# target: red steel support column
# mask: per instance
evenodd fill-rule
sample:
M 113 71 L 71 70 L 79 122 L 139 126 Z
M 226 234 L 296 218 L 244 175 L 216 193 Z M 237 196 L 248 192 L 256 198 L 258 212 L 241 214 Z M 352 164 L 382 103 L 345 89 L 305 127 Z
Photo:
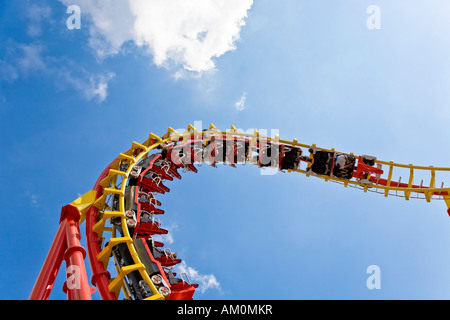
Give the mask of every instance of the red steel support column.
M 66 267 L 71 267 L 76 274 L 68 275 L 71 279 L 75 280 L 73 285 L 64 285 L 69 300 L 91 300 L 91 288 L 89 285 L 84 260 L 86 253 L 80 242 L 79 222 L 80 214 L 77 208 L 70 205 L 68 205 L 62 208 L 60 223 L 57 233 L 35 284 L 29 298 L 31 300 L 47 300 L 49 297 L 59 270 L 61 266 L 63 259 L 66 261 Z
M 66 247 L 66 243 L 65 234 L 66 230 L 64 224 L 60 224 L 60 225 L 51 246 L 41 270 L 29 298 L 31 300 L 47 300 L 49 297 L 63 259 L 64 252 Z
M 80 243 L 79 222 L 80 216 L 78 210 L 70 205 L 66 205 L 62 210 L 59 228 L 35 285 L 29 298 L 31 300 L 46 300 L 49 296 L 63 259 L 66 259 L 66 266 L 76 266 L 79 271 L 79 289 L 72 289 L 72 283 L 65 283 L 64 290 L 67 294 L 69 300 L 76 299 L 91 299 L 92 289 L 88 283 L 84 260 L 86 253 Z M 91 230 L 96 222 L 96 217 L 98 210 L 94 205 L 88 211 L 86 215 L 86 232 L 88 253 L 93 274 L 91 281 L 93 285 L 97 287 L 101 297 L 104 300 L 117 300 L 115 294 L 109 291 L 108 287 L 110 279 L 110 275 L 101 262 L 96 259 L 100 251 L 97 234 Z M 118 159 L 115 159 L 103 172 L 97 181 L 93 189 L 98 192 L 97 199 L 104 189 L 98 184 L 108 175 L 111 165 Z M 73 273 L 65 276 L 68 276 L 72 280 Z
M 81 237 L 78 224 L 80 218 L 80 214 L 76 207 L 69 205 L 63 208 L 62 218 L 65 223 L 66 233 L 66 249 L 64 253 L 64 258 L 66 262 L 66 269 L 74 273 L 70 274 L 67 274 L 67 278 L 70 283 L 65 285 L 69 301 L 70 300 L 91 300 L 91 292 L 84 262 L 84 259 L 86 255 L 86 251 L 81 245 L 80 241 Z

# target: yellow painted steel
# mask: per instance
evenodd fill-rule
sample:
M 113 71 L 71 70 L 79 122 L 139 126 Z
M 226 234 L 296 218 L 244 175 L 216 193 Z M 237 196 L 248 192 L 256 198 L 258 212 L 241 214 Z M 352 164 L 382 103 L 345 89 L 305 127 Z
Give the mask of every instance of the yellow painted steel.
M 414 177 L 414 168 L 412 164 L 410 164 L 410 173 L 408 185 L 408 188 L 412 188 Z M 407 200 L 409 200 L 409 197 L 411 193 L 410 191 L 405 191 L 404 193 L 406 201 Z
M 390 189 L 390 184 L 392 179 L 393 169 L 393 163 L 392 160 L 389 164 L 389 172 L 386 186 L 389 188 L 385 189 L 385 197 L 388 197 L 388 193 Z
M 126 172 L 120 171 L 118 170 L 110 169 L 107 177 L 100 182 L 99 184 L 104 188 L 108 186 L 109 186 L 110 183 L 112 178 L 116 178 L 114 177 L 121 176 L 126 177 Z
M 114 217 L 120 217 L 123 226 L 127 226 L 124 205 L 124 198 L 126 183 L 122 183 L 128 178 L 134 164 L 148 156 L 150 152 L 162 144 L 193 139 L 207 140 L 204 134 L 221 134 L 229 136 L 242 137 L 249 139 L 250 150 L 247 162 L 257 164 L 253 159 L 253 148 L 261 138 L 267 141 L 303 148 L 316 150 L 316 144 L 300 144 L 296 138 L 292 141 L 282 140 L 277 136 L 273 138 L 262 136 L 256 128 L 253 133 L 239 132 L 233 124 L 229 130 L 220 131 L 211 123 L 208 130 L 201 132 L 190 123 L 184 133 L 180 133 L 170 127 L 165 134 L 161 137 L 153 133 L 149 134 L 148 140 L 142 143 L 133 142 L 131 148 L 118 156 L 117 161 L 112 165 L 107 177 L 99 183 L 103 188 L 102 195 L 96 200 L 96 191 L 90 191 L 72 203 L 83 213 L 83 221 L 88 208 L 93 205 L 99 209 L 98 222 L 94 225 L 93 230 L 102 239 L 106 238 L 105 232 L 111 233 L 108 243 L 97 256 L 98 261 L 102 262 L 105 268 L 107 268 L 112 248 L 119 243 L 126 243 L 134 262 L 134 265 L 117 268 L 117 276 L 111 280 L 110 289 L 118 298 L 121 288 L 127 298 L 130 298 L 123 285 L 124 278 L 129 272 L 138 271 L 149 286 L 153 294 L 149 299 L 164 299 L 154 285 L 140 260 L 133 243 L 133 240 L 126 227 L 122 228 L 123 236 L 117 238 L 115 226 L 110 227 L 106 226 L 107 221 Z M 310 161 L 306 170 L 297 169 L 288 172 L 296 172 L 334 182 L 368 191 L 383 193 L 387 198 L 393 191 L 397 196 L 399 192 L 408 201 L 413 193 L 418 195 L 423 194 L 426 201 L 438 198 L 443 200 L 450 209 L 450 188 L 435 188 L 435 172 L 449 172 L 450 168 L 426 166 L 416 166 L 378 160 L 374 162 L 379 165 L 384 165 L 389 167 L 386 185 L 375 184 L 371 185 L 363 184 L 355 180 L 348 180 L 340 179 L 334 176 L 323 176 L 310 172 Z M 410 170 L 408 182 L 408 187 L 391 187 L 393 173 L 395 168 L 406 168 Z M 421 186 L 413 188 L 414 172 L 429 171 L 431 178 L 428 187 Z M 108 203 L 113 195 L 119 196 L 119 211 L 110 211 L 111 207 Z M 124 163 L 129 165 L 126 171 L 119 170 Z M 319 148 L 324 151 L 335 152 L 334 148 L 330 149 Z M 123 180 L 119 185 L 116 184 L 119 177 Z M 311 152 L 309 158 L 313 159 Z M 352 154 L 355 158 L 359 156 Z
M 111 281 L 108 287 L 109 291 L 114 293 L 118 298 L 120 293 L 125 276 L 134 271 L 140 271 L 145 270 L 145 266 L 141 263 L 136 264 L 122 267 L 120 271 L 118 276 Z
M 93 227 L 93 231 L 97 233 L 99 237 L 100 237 L 105 229 L 105 225 L 108 219 L 115 217 L 125 218 L 125 213 L 120 211 L 104 211 L 100 219 Z
M 86 193 L 74 201 L 69 205 L 71 205 L 77 208 L 77 209 L 80 213 L 80 219 L 79 223 L 81 224 L 85 219 L 86 215 L 87 212 L 94 202 L 97 195 L 97 191 L 93 190 L 91 190 Z

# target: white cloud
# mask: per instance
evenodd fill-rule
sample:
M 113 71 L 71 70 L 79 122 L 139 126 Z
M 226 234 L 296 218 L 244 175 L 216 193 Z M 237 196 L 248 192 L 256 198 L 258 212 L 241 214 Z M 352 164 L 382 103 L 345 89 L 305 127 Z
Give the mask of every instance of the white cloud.
M 105 74 L 94 74 L 86 75 L 83 77 L 77 77 L 72 74 L 69 70 L 66 69 L 58 71 L 58 77 L 62 79 L 63 83 L 64 84 L 77 90 L 86 100 L 90 101 L 94 100 L 100 103 L 106 100 L 108 93 L 108 84 L 111 79 L 114 78 L 115 74 L 110 72 Z
M 17 68 L 3 60 L 0 60 L 0 81 L 12 82 L 14 81 L 19 77 Z
M 186 262 L 182 260 L 182 262 L 174 267 L 174 271 L 178 274 L 185 273 L 189 278 L 192 283 L 198 283 L 200 289 L 202 293 L 209 289 L 221 290 L 220 285 L 215 276 L 211 274 L 205 275 L 202 274 L 198 271 L 191 267 L 187 266 Z M 178 226 L 176 223 L 172 223 L 166 226 L 162 226 L 163 228 L 168 230 L 168 234 L 162 235 L 155 235 L 153 236 L 156 241 L 162 242 L 166 245 L 170 245 L 174 243 L 174 239 L 173 237 L 174 231 L 178 230 Z
M 174 242 L 174 231 L 177 231 L 178 229 L 178 225 L 175 223 L 171 223 L 173 224 L 161 226 L 165 229 L 168 230 L 168 233 L 163 235 L 154 235 L 155 240 L 162 242 L 166 245 L 172 245 Z
M 35 205 L 38 203 L 38 196 L 34 194 L 31 194 L 29 197 L 32 204 Z
M 38 44 L 32 44 L 28 45 L 24 44 L 18 44 L 19 50 L 22 54 L 17 57 L 17 66 L 21 73 L 26 74 L 32 72 L 45 71 L 47 68 L 46 64 L 43 59 L 42 55 L 43 47 Z
M 59 0 L 67 6 L 75 4 L 80 6 L 83 18 L 88 15 L 91 21 L 89 43 L 99 57 L 103 58 L 118 53 L 125 43 L 129 41 L 142 48 L 153 57 L 153 62 L 158 66 L 181 68 L 188 71 L 201 72 L 215 69 L 214 59 L 236 48 L 236 42 L 240 40 L 240 32 L 245 23 L 248 11 L 253 4 L 253 0 L 173 0 L 169 1 L 151 0 L 117 0 L 113 1 L 87 0 Z
M 48 6 L 39 6 L 35 4 L 31 4 L 27 9 L 25 13 L 29 20 L 30 20 L 30 24 L 28 26 L 27 32 L 29 36 L 34 37 L 39 37 L 42 33 L 42 29 L 41 25 L 42 21 L 50 19 L 51 13 L 51 8 Z
M 21 76 L 27 77 L 31 73 L 46 71 L 47 67 L 42 57 L 43 46 L 37 44 L 13 44 L 8 47 L 6 60 L 0 60 L 0 70 L 2 74 L 0 80 L 5 81 L 12 82 L 16 80 Z
M 28 191 L 25 193 L 25 197 L 28 198 L 28 199 L 32 206 L 38 206 L 38 199 L 39 199 L 37 195 Z
M 45 48 L 43 45 L 34 43 L 28 44 L 23 44 L 11 43 L 8 47 L 8 53 L 4 59 L 0 61 L 0 81 L 14 82 L 21 77 L 38 76 L 42 79 L 43 76 L 49 76 L 56 87 L 63 89 L 73 89 L 80 93 L 88 101 L 94 100 L 98 102 L 104 102 L 108 95 L 108 83 L 114 77 L 114 73 L 104 73 L 96 74 L 88 72 L 80 66 L 74 65 L 73 61 L 62 60 L 51 56 L 45 56 Z M 68 67 L 71 67 L 71 72 Z
M 241 111 L 245 109 L 245 105 L 247 97 L 247 94 L 244 92 L 241 97 L 235 104 L 235 106 L 238 111 Z
M 100 101 L 100 102 L 106 100 L 106 99 L 108 95 L 108 82 L 116 75 L 113 73 L 106 73 L 108 74 L 103 74 L 97 77 L 97 81 L 93 75 L 90 79 L 90 86 L 87 87 L 87 93 L 88 99 L 94 99 L 94 98 Z
M 177 274 L 181 274 L 183 273 L 187 274 L 189 278 L 192 283 L 198 283 L 201 293 L 203 293 L 207 290 L 211 289 L 215 289 L 221 291 L 220 284 L 217 280 L 215 276 L 211 274 L 205 275 L 202 274 L 198 271 L 193 268 L 188 266 L 183 260 L 181 263 L 177 265 L 174 269 L 177 269 Z

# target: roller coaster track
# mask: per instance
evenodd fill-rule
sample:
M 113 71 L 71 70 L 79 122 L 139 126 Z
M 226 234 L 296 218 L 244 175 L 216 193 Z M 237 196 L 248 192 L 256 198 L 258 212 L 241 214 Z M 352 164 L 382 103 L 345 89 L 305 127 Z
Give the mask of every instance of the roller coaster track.
M 152 133 L 144 143 L 133 142 L 130 149 L 120 154 L 101 174 L 92 190 L 62 209 L 60 226 L 29 299 L 48 299 L 62 260 L 66 260 L 67 270 L 67 280 L 63 288 L 69 299 L 90 299 L 94 289 L 89 286 L 83 260 L 87 255 L 80 243 L 79 224 L 85 222 L 87 248 L 92 274 L 91 282 L 98 290 L 102 300 L 116 300 L 123 294 L 124 299 L 162 300 L 167 299 L 191 299 L 198 285 L 192 284 L 186 274 L 181 274 L 178 278 L 171 268 L 182 261 L 169 249 L 160 249 L 164 244 L 154 240 L 154 235 L 163 235 L 168 233 L 161 226 L 159 216 L 165 212 L 158 208 L 161 204 L 155 196 L 171 191 L 163 184 L 176 178 L 181 179 L 178 170 L 197 172 L 196 164 L 207 163 L 215 167 L 217 162 L 233 166 L 248 163 L 261 167 L 269 167 L 286 172 L 296 172 L 359 189 L 365 192 L 374 192 L 389 196 L 398 196 L 406 199 L 443 200 L 450 215 L 450 187 L 436 187 L 436 174 L 448 172 L 450 168 L 408 165 L 384 161 L 368 156 L 360 156 L 300 143 L 296 139 L 292 141 L 280 140 L 278 136 L 268 137 L 259 134 L 258 129 L 250 133 L 239 132 L 234 125 L 229 130 L 220 131 L 211 123 L 209 128 L 200 131 L 190 124 L 182 134 L 171 128 L 161 137 Z M 409 173 L 406 182 L 394 177 L 395 172 L 400 169 Z M 416 175 L 428 177 L 429 181 L 413 184 Z M 343 167 L 338 167 L 338 157 L 343 155 L 346 162 Z M 115 270 L 109 270 L 110 259 L 114 261 Z

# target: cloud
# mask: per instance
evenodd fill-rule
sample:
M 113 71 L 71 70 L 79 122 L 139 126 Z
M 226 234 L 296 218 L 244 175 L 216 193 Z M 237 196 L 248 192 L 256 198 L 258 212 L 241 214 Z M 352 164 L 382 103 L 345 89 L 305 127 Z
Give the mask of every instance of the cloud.
M 17 68 L 16 68 L 12 65 L 6 62 L 7 61 L 0 60 L 0 81 L 13 82 L 19 77 Z
M 89 45 L 93 48 L 99 58 L 105 58 L 118 53 L 127 42 L 131 42 L 144 50 L 153 57 L 153 62 L 158 66 L 179 68 L 194 72 L 202 72 L 214 69 L 215 65 L 214 59 L 219 57 L 228 52 L 236 49 L 236 42 L 240 40 L 240 32 L 245 23 L 248 11 L 253 4 L 253 0 L 192 0 L 188 1 L 182 0 L 161 1 L 157 0 L 121 0 L 111 1 L 89 0 L 60 0 L 66 6 L 75 4 L 80 6 L 83 18 L 87 15 L 90 19 L 89 31 L 90 35 Z
M 47 20 L 50 18 L 52 12 L 50 6 L 40 6 L 33 4 L 26 8 L 25 16 L 29 19 L 30 23 L 27 30 L 27 34 L 32 37 L 37 37 L 42 35 L 42 29 L 41 25 L 42 21 Z
M 19 55 L 17 56 L 16 65 L 21 73 L 29 75 L 28 73 L 43 71 L 47 70 L 47 66 L 43 59 L 42 55 L 43 47 L 38 44 L 32 44 L 28 45 L 24 44 L 19 44 L 18 47 Z
M 88 74 L 84 71 L 85 76 L 81 77 L 74 76 L 68 69 L 59 70 L 57 74 L 58 78 L 62 79 L 64 85 L 71 87 L 77 90 L 86 100 L 91 101 L 93 100 L 99 103 L 104 102 L 109 95 L 108 90 L 109 85 L 109 81 L 115 77 L 115 74 L 111 72 L 100 74 Z
M 42 55 L 43 47 L 38 44 L 13 44 L 8 46 L 6 58 L 5 60 L 0 60 L 0 68 L 1 74 L 0 80 L 10 82 L 17 80 L 21 76 L 28 77 L 29 74 L 48 70 L 46 64 L 43 60 Z
M 244 92 L 241 97 L 235 104 L 235 106 L 238 111 L 243 111 L 245 109 L 245 105 L 247 96 L 248 95 Z
M 187 266 L 186 262 L 182 261 L 181 263 L 176 266 L 177 272 L 179 274 L 186 273 L 192 283 L 198 283 L 201 293 L 203 293 L 207 290 L 211 289 L 215 289 L 221 291 L 220 283 L 217 280 L 215 276 L 211 274 L 205 275 L 202 274 L 198 271 L 191 267 Z
M 174 232 L 178 230 L 178 225 L 175 223 L 171 223 L 170 225 L 166 225 L 162 226 L 164 229 L 168 230 L 168 233 L 163 235 L 154 235 L 155 240 L 165 243 L 167 245 L 172 245 L 174 242 Z
M 32 194 L 28 197 L 30 198 L 30 202 L 34 205 L 36 205 L 38 202 L 38 196 L 34 194 Z
M 187 266 L 186 262 L 182 260 L 182 262 L 174 267 L 178 275 L 184 273 L 189 277 L 189 280 L 193 283 L 198 283 L 200 291 L 203 293 L 207 290 L 211 289 L 215 289 L 221 291 L 220 284 L 217 280 L 215 276 L 211 274 L 207 275 L 203 275 L 198 271 L 191 267 Z M 165 243 L 165 245 L 170 245 L 174 243 L 174 239 L 173 237 L 174 231 L 178 231 L 178 225 L 175 223 L 170 223 L 172 224 L 162 227 L 168 230 L 168 234 L 162 235 L 157 235 L 153 236 L 156 241 L 160 241 Z
M 89 101 L 93 100 L 99 102 L 105 101 L 108 95 L 108 83 L 114 77 L 114 73 L 107 72 L 105 73 L 95 74 L 88 72 L 80 66 L 75 65 L 73 61 L 60 59 L 50 56 L 45 56 L 45 48 L 42 44 L 36 43 L 27 44 L 15 43 L 11 43 L 8 47 L 8 52 L 2 61 L 0 58 L 0 81 L 13 82 L 17 80 L 21 77 L 27 78 L 31 76 L 38 76 L 41 78 L 47 76 L 51 78 L 55 86 L 61 89 L 74 89 L 80 93 L 84 99 Z
M 95 77 L 91 76 L 90 80 L 90 84 L 87 88 L 86 92 L 88 100 L 91 99 L 96 99 L 100 101 L 100 102 L 106 100 L 106 99 L 108 95 L 108 83 L 115 75 L 114 73 L 108 72 L 110 73 L 100 75 Z
M 27 191 L 24 195 L 28 200 L 31 205 L 35 207 L 39 206 L 38 199 L 39 201 L 39 197 L 35 194 L 31 192 Z

